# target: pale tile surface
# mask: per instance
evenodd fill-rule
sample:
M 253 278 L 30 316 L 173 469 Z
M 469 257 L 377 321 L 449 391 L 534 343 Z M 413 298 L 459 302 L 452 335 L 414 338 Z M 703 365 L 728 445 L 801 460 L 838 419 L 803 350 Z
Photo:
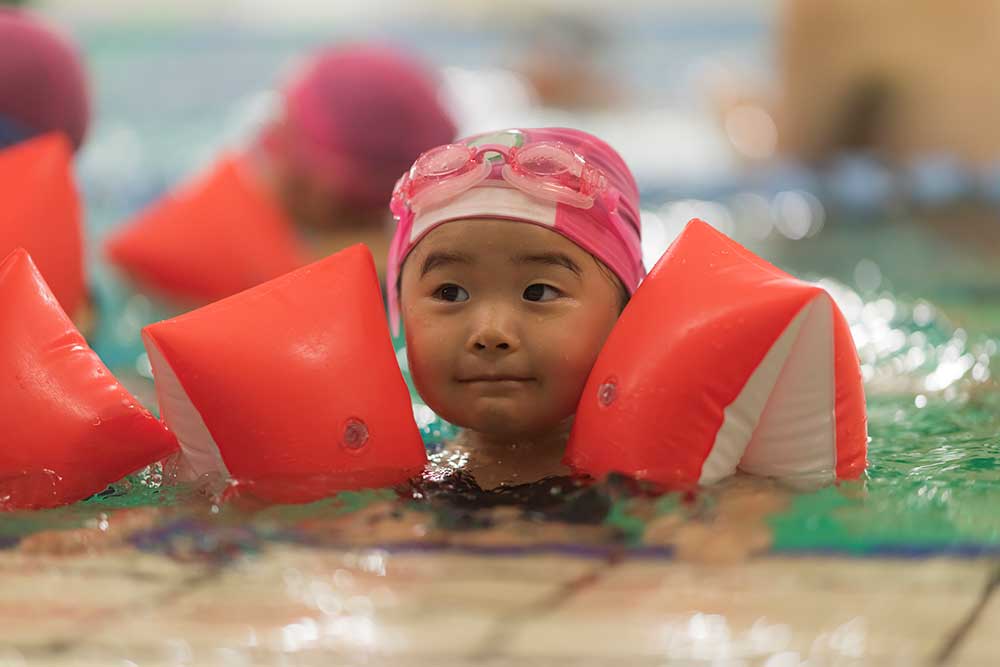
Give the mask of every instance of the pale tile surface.
M 957 624 L 974 605 L 989 574 L 988 562 L 790 559 L 770 558 L 730 567 L 672 563 L 628 563 L 609 572 L 598 585 L 581 592 L 551 614 L 523 626 L 506 650 L 512 656 L 660 656 L 668 664 L 711 664 L 715 661 L 774 660 L 777 665 L 796 665 L 808 658 L 812 664 L 923 664 L 932 658 Z
M 991 667 L 1000 663 L 1000 594 L 995 590 L 965 639 L 957 649 L 952 659 L 947 663 L 948 667 Z
M 733 566 L 658 560 L 605 561 L 554 556 L 480 556 L 438 552 L 390 553 L 376 549 L 334 551 L 275 545 L 263 554 L 220 567 L 123 550 L 92 556 L 51 557 L 0 551 L 0 665 L 178 665 L 338 665 L 463 667 L 467 665 L 549 667 L 658 667 L 683 666 L 744 667 L 837 666 L 928 664 L 978 599 L 993 565 L 977 561 L 903 561 L 795 558 L 763 558 Z M 1000 606 L 993 602 L 958 655 L 968 666 L 998 650 L 992 627 L 1000 627 Z
M 118 554 L 106 554 L 98 558 L 76 558 L 70 559 L 12 552 L 0 552 L 0 648 L 18 650 L 73 643 L 111 620 L 132 609 L 140 607 L 174 589 L 182 582 L 199 572 L 193 567 L 182 567 L 168 560 L 131 551 Z

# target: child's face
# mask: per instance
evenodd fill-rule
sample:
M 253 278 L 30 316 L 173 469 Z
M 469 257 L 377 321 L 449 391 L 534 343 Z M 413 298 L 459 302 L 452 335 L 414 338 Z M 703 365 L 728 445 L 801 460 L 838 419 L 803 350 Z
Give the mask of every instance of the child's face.
M 531 224 L 498 220 L 473 219 L 446 223 L 432 230 L 412 251 L 402 270 L 401 301 L 410 369 L 417 389 L 428 405 L 449 422 L 496 438 L 532 438 L 555 429 L 575 412 L 585 381 L 620 312 L 620 289 L 590 254 L 556 232 Z

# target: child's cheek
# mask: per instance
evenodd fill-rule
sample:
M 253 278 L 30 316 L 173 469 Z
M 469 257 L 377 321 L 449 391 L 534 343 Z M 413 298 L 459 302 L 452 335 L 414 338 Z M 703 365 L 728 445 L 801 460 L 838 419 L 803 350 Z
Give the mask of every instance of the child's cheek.
M 549 399 L 552 403 L 552 409 L 562 418 L 574 413 L 581 393 L 597 355 L 593 339 L 584 332 L 577 329 L 577 335 L 566 335 L 565 331 L 571 331 L 573 327 L 567 327 L 551 339 L 546 351 Z
M 416 333 L 410 333 L 417 330 L 408 323 L 406 341 L 406 352 L 408 365 L 414 380 L 419 382 L 425 374 L 426 364 L 426 336 Z
M 407 359 L 411 375 L 418 390 L 424 398 L 428 400 L 427 394 L 436 394 L 442 377 L 447 374 L 447 360 L 440 358 L 443 353 L 444 346 L 439 337 L 435 335 L 435 330 L 419 321 L 407 321 Z
M 549 357 L 561 367 L 552 374 L 560 383 L 564 401 L 572 404 L 574 408 L 605 341 L 617 318 L 610 315 L 606 317 L 593 316 L 582 319 L 571 326 L 562 327 L 563 332 Z M 565 333 L 572 332 L 572 336 Z

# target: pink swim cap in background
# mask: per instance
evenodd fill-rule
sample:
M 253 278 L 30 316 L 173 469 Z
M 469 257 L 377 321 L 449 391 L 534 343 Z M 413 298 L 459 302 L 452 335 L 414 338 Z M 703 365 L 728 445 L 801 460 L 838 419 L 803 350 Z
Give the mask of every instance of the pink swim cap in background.
M 401 180 L 391 204 L 397 225 L 390 249 L 387 270 L 387 287 L 390 322 L 394 335 L 399 331 L 399 278 L 406 257 L 425 235 L 440 224 L 461 219 L 495 218 L 526 222 L 548 228 L 566 237 L 601 261 L 618 277 L 629 294 L 634 292 L 645 273 L 642 261 L 638 187 L 628 167 L 618 153 L 602 140 L 583 131 L 565 128 L 541 128 L 537 129 L 511 129 L 462 139 L 459 143 L 474 147 L 481 146 L 508 147 L 521 151 L 537 146 L 566 149 L 588 169 L 597 169 L 596 181 L 604 186 L 591 204 L 576 205 L 533 194 L 544 191 L 545 187 L 514 187 L 502 173 L 507 158 L 497 160 L 485 179 L 451 197 L 415 211 L 401 191 L 406 180 L 414 176 L 415 166 Z M 489 159 L 491 149 L 484 147 L 475 160 Z M 450 177 L 430 177 L 439 185 Z M 432 165 L 449 169 L 454 165 L 442 163 Z
M 14 8 L 0 8 L 0 133 L 6 144 L 51 131 L 60 131 L 66 134 L 75 150 L 82 144 L 88 127 L 90 111 L 88 89 L 80 56 L 70 41 L 29 13 Z
M 280 125 L 265 131 L 264 146 L 328 187 L 347 205 L 372 208 L 381 207 L 389 197 L 396 179 L 423 150 L 452 140 L 456 131 L 454 123 L 438 99 L 438 86 L 430 71 L 412 56 L 387 47 L 373 46 L 346 46 L 326 49 L 311 58 L 292 80 L 284 92 L 284 117 Z

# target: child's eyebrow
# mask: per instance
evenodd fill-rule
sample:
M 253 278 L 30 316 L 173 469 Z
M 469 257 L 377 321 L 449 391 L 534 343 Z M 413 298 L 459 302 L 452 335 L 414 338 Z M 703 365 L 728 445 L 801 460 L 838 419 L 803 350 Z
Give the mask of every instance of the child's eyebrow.
M 469 255 L 457 252 L 435 251 L 429 254 L 424 260 L 421 269 L 421 278 L 429 272 L 437 268 L 451 264 L 461 264 L 470 265 L 474 263 L 473 258 Z
M 527 264 L 531 263 L 563 267 L 571 271 L 579 277 L 582 277 L 582 272 L 579 266 L 568 256 L 562 253 L 556 252 L 547 253 L 524 255 L 520 255 L 512 257 L 512 262 L 516 264 Z

